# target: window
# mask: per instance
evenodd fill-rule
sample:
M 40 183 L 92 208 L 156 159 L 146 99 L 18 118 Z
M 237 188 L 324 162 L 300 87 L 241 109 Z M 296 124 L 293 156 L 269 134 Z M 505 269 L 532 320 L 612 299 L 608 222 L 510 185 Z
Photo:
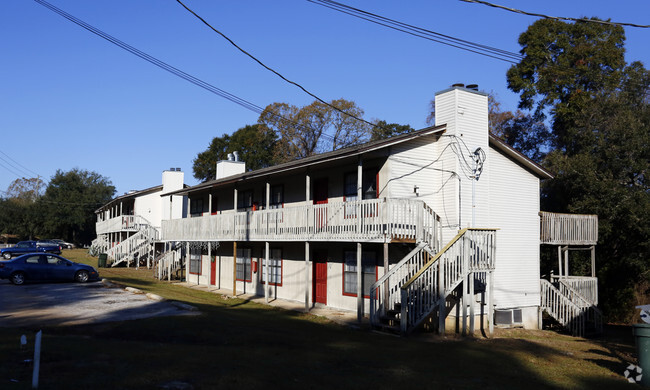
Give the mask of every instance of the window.
M 192 274 L 201 274 L 201 254 L 199 249 L 190 249 L 189 273 Z
M 362 185 L 362 199 L 374 199 L 378 198 L 378 174 L 377 169 L 363 170 Z M 357 188 L 357 172 L 346 173 L 344 180 L 344 193 L 346 201 L 356 200 L 358 199 Z
M 243 211 L 252 210 L 253 204 L 253 190 L 244 190 L 242 191 L 238 191 L 237 196 L 237 206 L 238 210 Z
M 190 202 L 190 214 L 193 216 L 199 216 L 202 214 L 203 210 L 203 199 L 191 199 Z
M 39 260 L 41 256 L 39 255 L 33 255 L 35 256 L 31 256 L 25 259 L 25 263 L 30 264 L 39 264 Z
M 272 247 L 269 254 L 269 276 L 270 284 L 280 286 L 282 285 L 282 254 L 281 249 L 277 248 L 273 249 Z M 261 279 L 262 283 L 266 283 L 266 256 L 264 255 L 261 261 L 262 261 Z
M 283 208 L 284 199 L 283 196 L 283 185 L 273 185 L 275 186 L 271 186 L 270 193 L 270 204 L 269 208 L 274 209 L 279 208 Z
M 378 196 L 377 186 L 378 176 L 376 169 L 371 169 L 369 170 L 364 170 L 362 180 L 362 199 L 376 199 Z M 344 180 L 344 201 L 354 201 L 358 199 L 357 186 L 357 172 L 346 173 Z M 352 217 L 356 216 L 356 206 L 346 206 L 345 211 L 345 217 Z
M 344 251 L 344 257 L 345 261 L 344 268 L 344 287 L 343 294 L 346 295 L 357 296 L 357 251 Z M 363 251 L 362 254 L 362 290 L 365 297 L 369 297 L 371 285 L 377 280 L 376 261 L 376 253 Z
M 251 254 L 252 250 L 249 248 L 238 248 L 236 256 L 236 280 L 249 282 L 252 281 L 251 272 L 251 265 L 252 261 Z

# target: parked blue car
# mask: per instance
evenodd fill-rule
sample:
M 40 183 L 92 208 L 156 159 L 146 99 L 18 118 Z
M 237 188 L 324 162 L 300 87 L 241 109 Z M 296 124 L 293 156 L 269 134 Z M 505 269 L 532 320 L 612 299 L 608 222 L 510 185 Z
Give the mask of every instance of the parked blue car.
M 46 253 L 31 253 L 6 261 L 0 261 L 0 279 L 9 279 L 14 285 L 21 285 L 28 281 L 74 281 L 82 283 L 99 279 L 98 271 L 94 267 L 83 264 L 76 263 L 57 255 Z
M 21 241 L 12 247 L 4 248 L 0 249 L 0 255 L 6 259 L 10 259 L 13 257 L 19 256 L 23 254 L 35 252 L 46 252 L 58 254 L 61 254 L 61 247 L 57 244 L 53 242 Z

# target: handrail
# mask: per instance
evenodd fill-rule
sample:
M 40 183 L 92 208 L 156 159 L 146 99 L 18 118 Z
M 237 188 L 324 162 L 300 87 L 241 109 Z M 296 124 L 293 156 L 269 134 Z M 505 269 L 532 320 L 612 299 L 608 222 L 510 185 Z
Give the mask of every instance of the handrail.
M 557 320 L 561 325 L 569 329 L 576 336 L 583 337 L 585 330 L 585 310 L 568 298 L 558 289 L 545 279 L 540 279 L 541 295 L 541 307 Z
M 574 303 L 580 308 L 587 311 L 587 314 L 591 314 L 597 332 L 602 332 L 602 312 L 597 308 L 595 304 L 582 295 L 579 291 L 562 279 L 558 279 L 558 291 Z
M 552 283 L 562 282 L 580 294 L 580 296 L 592 305 L 598 305 L 598 280 L 596 277 L 574 276 L 564 276 L 552 275 L 551 278 Z
M 496 229 L 465 228 L 461 230 L 432 260 L 428 262 L 401 287 L 401 305 L 400 326 L 402 333 L 415 328 L 423 321 L 437 308 L 445 307 L 443 301 L 466 277 L 471 271 L 489 271 L 494 270 L 495 264 L 496 242 Z

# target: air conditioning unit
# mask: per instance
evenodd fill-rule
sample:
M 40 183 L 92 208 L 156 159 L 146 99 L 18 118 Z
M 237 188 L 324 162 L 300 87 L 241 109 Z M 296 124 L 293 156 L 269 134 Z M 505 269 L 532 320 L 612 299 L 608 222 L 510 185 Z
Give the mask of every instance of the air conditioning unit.
M 494 315 L 494 324 L 498 326 L 507 327 L 519 327 L 523 326 L 523 318 L 521 309 L 505 309 L 507 310 L 500 309 L 496 309 Z

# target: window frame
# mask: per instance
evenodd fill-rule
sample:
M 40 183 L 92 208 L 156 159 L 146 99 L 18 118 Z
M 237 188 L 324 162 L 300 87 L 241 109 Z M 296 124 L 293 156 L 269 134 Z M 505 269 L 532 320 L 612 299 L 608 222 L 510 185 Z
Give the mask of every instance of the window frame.
M 352 266 L 356 267 L 356 250 L 345 250 L 343 253 L 342 276 L 342 295 L 353 297 L 357 297 L 356 288 L 356 280 L 357 271 L 347 271 L 346 266 L 348 265 L 347 256 L 348 252 L 353 255 L 354 263 Z M 377 251 L 372 250 L 368 251 L 362 251 L 362 271 L 364 267 L 364 261 L 367 263 L 373 262 L 372 266 L 374 271 L 373 273 L 374 281 L 368 287 L 368 295 L 364 293 L 363 298 L 370 298 L 370 286 L 378 280 L 378 256 Z M 355 290 L 353 293 L 346 291 L 346 275 L 350 275 L 354 276 L 353 282 L 355 285 Z M 364 275 L 370 275 L 370 272 L 363 272 L 362 279 L 362 283 L 364 283 Z M 372 255 L 373 259 L 363 258 L 368 255 Z M 367 267 L 371 266 L 370 264 L 366 264 Z
M 188 273 L 192 275 L 202 275 L 202 253 L 200 249 L 190 248 L 189 257 L 188 269 Z M 198 272 L 195 271 L 198 263 Z
M 246 247 L 241 248 L 237 248 L 236 265 L 237 265 L 236 274 L 236 281 L 247 282 L 252 282 L 252 248 Z M 243 264 L 242 279 L 239 275 L 242 268 L 241 264 Z M 243 252 L 248 252 L 248 255 L 240 255 L 240 250 L 243 254 Z M 248 275 L 246 273 L 248 269 Z M 248 279 L 246 277 L 248 276 Z
M 270 248 L 270 252 L 269 256 L 270 264 L 271 268 L 269 269 L 270 279 L 269 285 L 281 287 L 283 283 L 283 261 L 282 248 Z M 262 284 L 266 284 L 265 278 L 266 274 L 265 268 L 266 254 L 264 249 L 263 251 L 263 255 L 260 259 L 260 281 Z M 279 257 L 275 260 L 273 256 L 274 251 L 279 251 Z M 275 277 L 279 277 L 279 282 L 273 281 Z M 274 273 L 273 270 L 279 268 L 279 273 Z M 273 265 L 273 261 L 279 262 L 279 265 Z

